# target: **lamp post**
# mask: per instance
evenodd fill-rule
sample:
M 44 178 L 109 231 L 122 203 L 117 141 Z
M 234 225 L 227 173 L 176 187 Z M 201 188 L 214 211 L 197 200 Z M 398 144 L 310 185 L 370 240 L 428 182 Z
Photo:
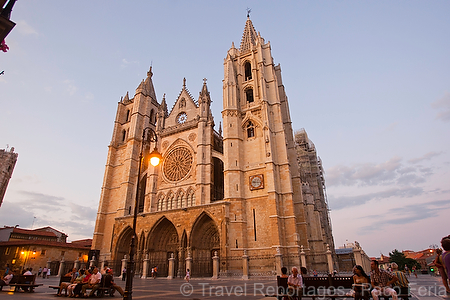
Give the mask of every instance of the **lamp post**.
M 155 148 L 150 154 L 150 163 L 154 166 L 158 166 L 162 158 L 161 154 L 157 150 L 157 136 L 154 130 L 150 127 L 146 127 L 143 131 L 141 148 L 139 158 L 138 173 L 136 187 L 135 202 L 133 220 L 132 235 L 130 248 L 129 259 L 127 263 L 126 278 L 126 283 L 124 295 L 123 299 L 132 300 L 132 289 L 135 265 L 134 257 L 136 250 L 136 224 L 138 211 L 139 193 L 139 183 L 141 171 L 141 167 L 143 158 L 144 143 L 146 140 L 146 133 L 148 129 L 150 131 L 148 142 L 155 142 Z

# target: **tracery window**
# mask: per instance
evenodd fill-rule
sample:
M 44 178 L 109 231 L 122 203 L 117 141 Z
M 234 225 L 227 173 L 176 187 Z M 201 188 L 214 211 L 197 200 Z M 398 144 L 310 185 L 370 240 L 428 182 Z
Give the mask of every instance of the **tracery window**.
M 182 147 L 178 147 L 171 151 L 166 157 L 164 161 L 164 170 L 163 170 L 165 177 L 169 180 L 174 182 L 179 181 L 185 178 L 190 171 L 192 166 L 193 161 L 193 157 L 190 151 L 186 148 Z

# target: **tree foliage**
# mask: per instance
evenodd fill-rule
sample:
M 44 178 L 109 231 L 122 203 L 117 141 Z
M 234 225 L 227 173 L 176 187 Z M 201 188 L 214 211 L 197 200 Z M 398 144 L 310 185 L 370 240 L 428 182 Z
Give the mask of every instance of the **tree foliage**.
M 389 253 L 389 260 L 391 263 L 394 262 L 399 266 L 399 270 L 403 270 L 405 265 L 406 264 L 409 269 L 410 271 L 415 265 L 417 269 L 421 268 L 420 262 L 419 264 L 415 259 L 409 258 L 408 258 L 401 252 L 396 249 L 393 250 L 393 251 Z

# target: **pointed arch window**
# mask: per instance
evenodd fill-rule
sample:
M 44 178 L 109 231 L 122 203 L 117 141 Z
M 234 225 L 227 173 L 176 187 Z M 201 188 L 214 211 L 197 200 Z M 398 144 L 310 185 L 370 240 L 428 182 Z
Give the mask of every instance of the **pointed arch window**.
M 151 109 L 149 118 L 149 122 L 152 124 L 154 124 L 156 119 L 155 118 L 155 113 L 153 109 Z
M 145 175 L 141 181 L 139 185 L 138 204 L 138 213 L 142 213 L 144 210 L 145 199 L 146 187 L 147 179 L 147 175 Z
M 255 128 L 252 122 L 250 120 L 247 125 L 247 137 L 250 138 L 255 137 Z
M 128 109 L 126 114 L 126 118 L 125 122 L 129 122 L 130 118 L 130 110 Z
M 122 131 L 122 142 L 125 142 L 126 138 L 126 135 L 127 133 L 125 129 L 123 130 Z
M 164 198 L 164 195 L 160 195 L 157 206 L 157 211 L 161 211 L 162 209 L 163 204 L 165 196 Z
M 244 63 L 244 67 L 245 81 L 251 80 L 252 78 L 252 73 L 250 61 L 249 63 L 248 61 Z
M 253 89 L 252 88 L 248 88 L 245 92 L 246 96 L 246 99 L 247 103 L 251 103 L 254 102 L 253 91 Z
M 187 197 L 187 205 L 188 207 L 193 206 L 195 206 L 195 194 L 193 190 L 190 190 Z

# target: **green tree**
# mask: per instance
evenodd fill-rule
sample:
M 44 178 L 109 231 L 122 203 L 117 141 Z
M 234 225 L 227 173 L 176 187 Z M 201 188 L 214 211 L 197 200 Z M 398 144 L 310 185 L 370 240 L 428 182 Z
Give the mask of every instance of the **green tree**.
M 404 268 L 405 264 L 408 266 L 409 270 L 413 270 L 412 269 L 415 265 L 417 269 L 421 268 L 420 262 L 419 264 L 415 259 L 409 258 L 408 258 L 401 252 L 396 249 L 393 250 L 393 251 L 389 253 L 389 260 L 391 263 L 394 262 L 399 266 L 399 270 L 405 269 Z

